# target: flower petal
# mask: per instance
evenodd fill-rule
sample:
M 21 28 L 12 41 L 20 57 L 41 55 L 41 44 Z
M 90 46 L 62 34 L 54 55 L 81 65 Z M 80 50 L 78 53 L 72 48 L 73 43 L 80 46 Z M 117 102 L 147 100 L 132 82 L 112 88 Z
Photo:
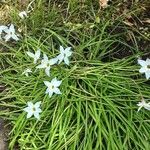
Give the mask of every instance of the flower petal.
M 37 66 L 35 67 L 39 69 L 45 68 L 45 64 L 41 64 Z
M 11 36 L 13 40 L 14 39 L 16 41 L 20 40 L 19 39 L 17 36 L 17 35 L 14 34 Z
M 150 59 L 148 57 L 146 60 L 146 65 L 150 65 Z
M 30 110 L 30 108 L 28 107 L 24 108 L 23 110 L 28 113 Z
M 29 57 L 34 58 L 36 56 L 34 54 L 30 52 L 26 52 L 28 56 L 31 56 Z
M 64 53 L 64 49 L 61 45 L 60 48 L 60 53 Z
M 44 84 L 48 87 L 52 86 L 50 85 L 52 84 L 48 81 L 44 81 Z
M 53 58 L 49 60 L 49 64 L 52 65 L 56 64 L 58 60 L 57 56 L 56 58 Z
M 35 54 L 36 58 L 39 59 L 40 57 L 41 52 L 40 49 L 38 49 Z
M 15 29 L 13 24 L 11 24 L 9 28 L 10 32 L 15 33 Z
M 35 111 L 34 113 L 34 117 L 39 120 L 40 119 L 39 112 Z
M 58 88 L 55 88 L 54 93 L 57 94 L 62 94 Z
M 46 67 L 45 72 L 47 76 L 50 76 L 50 66 L 48 67 Z
M 31 112 L 30 110 L 27 114 L 27 118 L 30 118 L 33 114 L 32 110 Z
M 41 104 L 41 101 L 37 102 L 34 104 L 35 109 L 36 108 L 39 108 Z
M 29 108 L 33 108 L 33 106 L 34 106 L 32 102 L 27 102 L 27 104 Z
M 52 79 L 51 84 L 55 86 L 55 87 L 59 87 L 62 82 L 62 81 L 57 80 L 56 76 L 55 78 Z
M 64 54 L 59 54 L 57 57 L 58 61 L 58 65 L 59 64 L 62 62 L 64 58 Z
M 150 110 L 150 104 L 149 106 L 147 105 L 143 107 L 146 108 L 144 109 Z
M 11 38 L 10 34 L 8 34 L 4 36 L 5 42 L 9 41 L 10 37 Z
M 69 61 L 68 57 L 65 57 L 64 60 L 65 64 L 69 65 Z
M 44 61 L 42 62 L 48 62 L 48 58 L 46 54 L 43 55 Z
M 142 66 L 146 66 L 146 64 L 147 66 L 146 61 L 139 59 L 138 60 L 138 64 L 140 64 Z
M 145 73 L 145 74 L 147 81 L 150 77 L 150 72 L 148 71 L 146 72 Z
M 138 71 L 141 73 L 144 73 L 148 70 L 144 67 L 140 67 L 142 68 Z

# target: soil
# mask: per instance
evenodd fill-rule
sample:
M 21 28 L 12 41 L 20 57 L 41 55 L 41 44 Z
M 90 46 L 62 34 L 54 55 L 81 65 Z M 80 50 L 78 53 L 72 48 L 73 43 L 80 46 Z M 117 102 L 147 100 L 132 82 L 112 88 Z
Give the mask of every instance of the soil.
M 5 126 L 4 120 L 2 119 L 0 119 L 0 150 L 8 150 L 8 145 L 6 139 L 7 139 L 6 136 L 6 131 L 4 126 Z

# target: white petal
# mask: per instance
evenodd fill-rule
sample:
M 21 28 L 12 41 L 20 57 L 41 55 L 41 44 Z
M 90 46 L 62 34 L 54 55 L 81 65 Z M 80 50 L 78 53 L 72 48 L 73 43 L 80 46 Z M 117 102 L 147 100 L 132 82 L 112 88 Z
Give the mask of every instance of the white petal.
M 62 81 L 57 80 L 56 76 L 55 78 L 52 79 L 51 84 L 55 86 L 55 87 L 59 87 L 62 82 Z
M 48 81 L 44 81 L 44 84 L 48 87 L 52 86 L 50 85 L 52 84 Z
M 36 64 L 37 63 L 37 59 L 35 58 L 34 57 L 34 62 L 32 63 Z
M 3 25 L 1 26 L 0 27 L 0 34 L 3 30 L 4 32 L 7 28 L 8 30 L 8 27 Z
M 53 93 L 52 91 L 49 91 L 48 95 L 49 93 L 49 97 L 52 97 Z
M 69 61 L 68 57 L 65 57 L 64 60 L 65 64 L 69 65 Z
M 50 98 L 53 94 L 53 91 L 48 88 L 47 88 L 45 93 L 50 95 L 49 96 Z
M 148 72 L 145 72 L 146 79 L 148 80 L 150 77 L 150 72 L 146 71 Z
M 138 64 L 140 64 L 142 66 L 146 66 L 146 61 L 139 59 L 138 60 Z
M 138 109 L 138 113 L 140 110 L 143 106 L 140 106 Z
M 50 76 L 50 66 L 48 67 L 46 67 L 45 72 L 47 76 Z
M 60 48 L 60 53 L 64 53 L 64 49 L 61 45 Z
M 146 60 L 146 64 L 149 65 L 150 65 L 150 59 L 148 57 Z
M 54 93 L 57 94 L 62 94 L 58 88 L 55 88 Z
M 35 109 L 36 108 L 39 108 L 41 104 L 41 101 L 37 102 L 34 104 Z
M 45 64 L 41 64 L 35 67 L 40 69 L 42 68 L 45 68 Z
M 67 47 L 65 50 L 66 57 L 67 55 L 68 57 L 72 55 L 71 47 Z
M 16 36 L 18 35 L 13 34 L 12 36 L 12 40 L 13 38 L 16 42 L 17 41 L 20 39 Z
M 4 38 L 6 42 L 9 41 L 10 37 L 11 38 L 10 34 L 6 34 L 4 37 Z
M 54 93 L 53 90 L 52 90 L 48 88 L 47 89 L 45 93 L 45 94 L 49 94 L 49 96 L 50 98 L 53 94 Z
M 143 67 L 139 70 L 140 73 L 144 73 L 148 70 L 144 67 Z
M 150 110 L 150 106 L 144 106 L 145 109 Z
M 27 104 L 29 108 L 33 108 L 33 106 L 34 106 L 32 102 L 27 102 Z
M 59 64 L 62 62 L 64 58 L 64 54 L 59 54 L 57 57 L 58 61 L 58 65 Z
M 39 108 L 36 108 L 36 112 L 41 113 L 43 111 Z
M 48 62 L 48 58 L 46 54 L 44 54 L 44 62 Z
M 15 33 L 14 25 L 12 23 L 9 28 L 10 32 Z
M 27 107 L 23 109 L 25 112 L 30 112 L 31 109 L 28 107 Z
M 58 60 L 57 56 L 56 58 L 51 59 L 49 60 L 49 64 L 52 65 L 56 64 Z
M 28 55 L 29 56 L 32 58 L 36 57 L 35 56 L 34 54 L 30 52 L 26 52 Z
M 40 49 L 38 49 L 35 54 L 36 58 L 39 59 L 40 57 L 40 53 L 41 55 Z
M 29 68 L 25 70 L 27 71 L 26 72 L 32 73 L 31 72 L 33 71 Z
M 29 75 L 28 72 L 25 72 L 25 74 L 28 78 Z
M 33 114 L 32 110 L 31 112 L 30 110 L 27 114 L 27 118 L 30 118 Z
M 40 119 L 39 112 L 34 112 L 34 117 L 38 119 L 39 120 Z
M 26 11 L 23 11 L 19 13 L 19 16 L 23 19 L 27 17 L 28 17 Z

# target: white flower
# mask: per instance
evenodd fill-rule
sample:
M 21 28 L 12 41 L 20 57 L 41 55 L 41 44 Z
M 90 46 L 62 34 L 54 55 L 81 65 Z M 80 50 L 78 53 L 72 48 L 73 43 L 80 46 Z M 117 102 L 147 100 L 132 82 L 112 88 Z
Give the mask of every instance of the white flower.
M 6 30 L 7 28 L 8 30 L 8 27 L 3 25 L 1 25 L 0 28 L 0 40 L 2 40 L 1 33 L 2 35 L 2 32 Z
M 56 77 L 55 78 L 50 81 L 52 82 L 46 81 L 44 81 L 44 83 L 47 87 L 47 89 L 45 93 L 48 94 L 49 94 L 50 98 L 53 94 L 53 93 L 57 94 L 61 94 L 61 93 L 58 87 L 59 87 L 62 82 L 62 81 L 57 80 Z
M 20 40 L 19 39 L 15 33 L 15 29 L 13 24 L 11 24 L 10 27 L 4 30 L 6 32 L 6 36 L 5 34 L 4 38 L 6 42 L 10 40 L 11 38 L 15 40 L 16 41 Z
M 26 52 L 28 55 L 29 56 L 34 59 L 34 64 L 36 64 L 38 59 L 40 58 L 40 55 L 41 53 L 39 48 L 35 53 L 36 54 L 34 54 L 30 52 Z
M 150 110 L 150 102 L 148 103 L 147 104 L 143 98 L 142 101 L 137 104 L 137 106 L 139 106 L 138 110 L 139 112 L 142 107 L 143 107 L 148 110 Z
M 65 50 L 61 45 L 60 48 L 60 54 L 57 56 L 58 62 L 59 65 L 63 60 L 65 63 L 65 64 L 69 65 L 69 61 L 68 57 L 70 57 L 72 53 L 71 48 L 72 47 L 67 47 Z
M 48 60 L 48 58 L 46 54 L 44 54 L 44 58 L 42 59 L 41 64 L 36 67 L 36 68 L 40 68 L 38 69 L 42 68 L 46 69 L 45 70 L 46 75 L 49 76 L 50 76 L 50 69 L 52 65 L 56 64 L 58 60 L 56 59 L 58 58 L 55 58 Z
M 28 16 L 26 11 L 23 11 L 19 13 L 20 18 L 23 19 L 27 18 Z
M 28 113 L 27 116 L 27 118 L 29 118 L 33 115 L 35 115 L 33 116 L 39 120 L 40 116 L 39 118 L 39 113 L 43 112 L 42 111 L 40 108 L 41 101 L 38 101 L 40 102 L 36 102 L 34 105 L 32 102 L 27 102 L 28 107 L 24 108 L 23 110 Z
M 29 68 L 25 70 L 22 74 L 28 76 L 26 77 L 30 76 L 28 74 L 32 72 L 31 69 L 30 70 Z
M 147 57 L 146 61 L 139 59 L 138 58 L 138 62 L 141 66 L 141 69 L 138 71 L 141 73 L 145 73 L 146 79 L 149 79 L 150 77 L 150 59 L 148 58 Z

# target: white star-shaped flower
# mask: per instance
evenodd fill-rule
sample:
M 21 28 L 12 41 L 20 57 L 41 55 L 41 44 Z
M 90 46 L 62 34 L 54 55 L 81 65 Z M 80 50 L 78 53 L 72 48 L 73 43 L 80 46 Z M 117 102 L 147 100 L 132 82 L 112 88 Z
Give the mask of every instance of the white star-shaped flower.
M 11 38 L 15 40 L 16 41 L 20 40 L 19 39 L 15 33 L 15 29 L 13 24 L 11 24 L 10 27 L 4 30 L 6 32 L 6 36 L 5 34 L 4 38 L 6 42 L 10 40 Z
M 39 48 L 35 53 L 35 54 L 30 52 L 26 52 L 28 55 L 29 56 L 34 59 L 34 62 L 33 62 L 35 65 L 40 57 L 41 52 Z
M 23 11 L 19 13 L 20 18 L 23 19 L 27 18 L 28 16 L 26 11 Z
M 58 60 L 56 59 L 58 58 L 55 58 L 48 60 L 48 58 L 46 54 L 44 54 L 44 58 L 42 59 L 41 64 L 36 67 L 37 68 L 41 69 L 42 68 L 46 69 L 45 70 L 46 75 L 49 76 L 50 76 L 50 69 L 52 65 L 56 64 Z
M 28 74 L 32 72 L 30 68 L 26 69 L 22 74 L 22 75 L 26 75 L 28 77 L 30 75 Z
M 59 87 L 62 82 L 62 81 L 57 80 L 55 76 L 55 78 L 50 81 L 52 82 L 46 81 L 44 81 L 44 83 L 47 87 L 46 92 L 44 93 L 49 94 L 49 98 L 50 97 L 54 94 L 53 93 L 57 94 L 61 94 L 61 93 L 58 87 Z
M 2 40 L 2 37 L 1 36 L 3 31 L 7 30 L 9 28 L 7 26 L 1 25 L 0 28 L 0 40 Z
M 143 74 L 144 72 L 147 80 L 148 79 L 150 78 L 150 59 L 148 58 L 147 57 L 146 61 L 139 59 L 138 60 L 138 64 L 142 65 L 141 66 L 141 69 L 138 71 Z
M 40 109 L 41 101 L 38 101 L 40 102 L 36 102 L 34 105 L 32 102 L 27 102 L 28 107 L 27 107 L 23 109 L 26 113 L 27 111 L 27 118 L 33 117 L 31 116 L 34 115 L 34 117 L 38 119 L 39 120 L 40 119 L 39 114 L 40 113 L 43 111 Z
M 147 104 L 143 98 L 142 101 L 137 104 L 137 106 L 139 106 L 138 110 L 139 112 L 142 107 L 143 107 L 148 110 L 150 110 L 150 102 L 148 103 Z
M 60 48 L 60 54 L 57 56 L 58 62 L 59 65 L 63 60 L 65 63 L 65 64 L 69 65 L 69 61 L 68 57 L 70 57 L 72 53 L 71 48 L 72 47 L 67 47 L 65 50 L 61 45 Z

